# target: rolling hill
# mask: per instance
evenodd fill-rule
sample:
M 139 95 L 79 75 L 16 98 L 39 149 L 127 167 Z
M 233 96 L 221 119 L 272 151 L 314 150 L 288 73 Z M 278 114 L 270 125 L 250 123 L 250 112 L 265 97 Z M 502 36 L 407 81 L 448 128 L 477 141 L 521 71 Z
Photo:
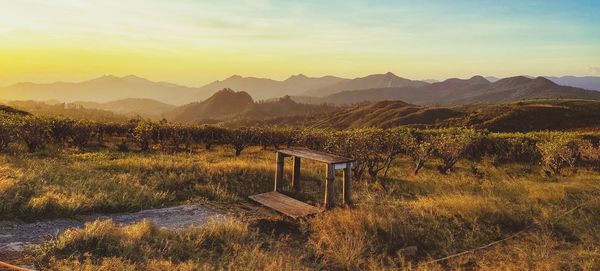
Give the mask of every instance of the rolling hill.
M 43 102 L 31 101 L 12 101 L 7 104 L 11 107 L 36 115 L 56 117 L 65 117 L 75 119 L 85 119 L 97 121 L 119 122 L 128 120 L 128 117 L 106 110 L 86 108 L 77 104 L 62 103 L 54 104 L 47 104 Z
M 248 119 L 256 120 L 280 116 L 305 115 L 317 112 L 321 112 L 333 109 L 328 106 L 299 104 L 295 102 L 287 95 L 282 98 L 267 101 L 255 102 L 249 94 L 243 91 L 237 92 L 231 89 L 222 89 L 203 102 L 193 103 L 178 107 L 163 116 L 168 120 L 181 123 L 196 123 L 237 121 Z
M 343 80 L 334 84 L 320 88 L 309 90 L 299 94 L 302 96 L 323 97 L 345 91 L 356 90 L 379 88 L 406 87 L 419 87 L 427 85 L 429 83 L 411 80 L 396 76 L 394 73 L 389 72 L 384 74 L 376 74 L 349 80 Z
M 26 83 L 19 83 L 6 87 L 0 88 L 0 97 L 6 100 L 34 100 L 38 101 L 53 100 L 57 100 L 70 102 L 81 101 L 89 101 L 102 103 L 121 99 L 136 98 L 152 99 L 173 104 L 184 104 L 196 100 L 200 97 L 201 90 L 197 88 L 192 88 L 164 82 L 155 82 L 132 75 L 121 77 L 108 75 L 82 82 L 75 83 L 65 82 L 58 82 L 46 84 Z
M 303 126 L 323 128 L 335 128 L 339 129 L 369 127 L 389 128 L 403 126 L 426 128 L 468 127 L 496 132 L 523 132 L 549 130 L 565 130 L 596 129 L 600 128 L 600 101 L 590 100 L 532 100 L 488 105 L 476 105 L 453 107 L 431 107 L 419 106 L 399 101 L 384 101 L 368 103 L 344 107 L 322 113 L 300 116 L 280 117 L 254 121 L 252 125 L 284 125 Z
M 0 104 L 0 114 L 4 114 L 21 115 L 28 115 L 31 114 L 25 111 L 13 108 L 6 105 Z
M 450 105 L 496 103 L 502 103 L 530 99 L 583 99 L 600 100 L 600 92 L 559 85 L 543 77 L 533 79 L 522 76 L 513 77 L 501 79 L 493 83 L 480 76 L 475 76 L 469 79 L 448 79 L 444 81 L 419 87 L 381 88 L 347 91 L 320 98 L 316 97 L 294 97 L 295 101 L 309 103 L 326 103 L 338 105 L 349 105 L 364 102 L 390 100 L 400 100 L 419 105 Z
M 176 106 L 150 99 L 134 98 L 127 99 L 123 99 L 104 103 L 88 102 L 74 102 L 74 104 L 78 104 L 86 108 L 93 109 L 99 109 L 113 112 L 122 115 L 130 117 L 141 116 L 141 117 L 154 119 L 162 117 L 166 113 L 176 108 Z

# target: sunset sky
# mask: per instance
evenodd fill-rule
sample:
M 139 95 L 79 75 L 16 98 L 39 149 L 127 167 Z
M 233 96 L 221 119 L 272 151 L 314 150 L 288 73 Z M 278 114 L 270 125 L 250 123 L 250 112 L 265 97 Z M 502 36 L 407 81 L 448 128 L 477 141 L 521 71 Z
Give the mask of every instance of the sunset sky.
M 534 75 L 600 75 L 600 1 L 593 0 L 565 1 L 324 1 L 136 1 L 125 0 L 79 1 L 62 0 L 44 1 L 22 0 L 0 0 L 0 86 L 22 81 L 47 82 L 58 81 L 80 81 L 107 74 L 121 75 L 134 74 L 154 80 L 161 80 L 190 85 L 199 85 L 235 74 L 280 79 L 300 73 L 310 76 L 332 75 L 354 77 L 390 71 L 400 76 L 415 79 L 469 77 L 476 74 L 502 76 L 523 74 Z

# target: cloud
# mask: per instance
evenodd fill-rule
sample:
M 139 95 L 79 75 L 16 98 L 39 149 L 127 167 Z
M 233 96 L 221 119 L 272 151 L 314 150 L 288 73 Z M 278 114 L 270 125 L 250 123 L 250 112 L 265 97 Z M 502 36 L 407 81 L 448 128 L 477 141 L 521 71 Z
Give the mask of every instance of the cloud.
M 600 74 L 600 67 L 592 67 L 588 68 L 589 71 L 596 74 Z

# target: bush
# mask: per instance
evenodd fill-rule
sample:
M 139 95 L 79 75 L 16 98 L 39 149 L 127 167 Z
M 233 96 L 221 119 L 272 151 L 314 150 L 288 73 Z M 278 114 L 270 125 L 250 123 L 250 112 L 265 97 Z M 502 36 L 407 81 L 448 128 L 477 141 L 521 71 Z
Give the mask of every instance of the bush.
M 431 139 L 434 147 L 434 154 L 444 162 L 438 169 L 440 173 L 445 174 L 462 158 L 467 151 L 482 135 L 479 133 L 471 129 L 453 129 L 449 130 L 443 131 Z
M 540 159 L 540 154 L 536 144 L 538 140 L 532 134 L 512 133 L 508 134 L 504 133 L 502 134 L 496 134 L 488 137 L 492 143 L 489 151 L 487 149 L 487 154 L 495 158 L 499 162 L 516 162 L 537 163 Z
M 240 128 L 231 130 L 226 133 L 226 142 L 231 145 L 232 145 L 235 151 L 235 156 L 239 156 L 244 149 L 249 146 L 256 144 L 257 138 L 257 133 L 255 129 L 247 128 Z
M 150 140 L 156 138 L 157 134 L 157 126 L 154 122 L 148 121 L 143 120 L 138 122 L 137 126 L 133 129 L 132 133 L 132 137 L 139 146 L 142 151 L 148 151 L 150 148 Z
M 228 130 L 223 128 L 212 126 L 203 126 L 201 127 L 195 127 L 192 132 L 192 138 L 196 143 L 200 144 L 204 144 L 207 150 L 211 150 L 213 145 L 223 143 L 225 139 Z
M 555 176 L 560 174 L 561 169 L 568 167 L 574 167 L 578 157 L 579 156 L 578 143 L 574 137 L 570 135 L 562 133 L 552 133 L 543 136 L 541 140 L 536 145 L 541 155 L 541 164 L 544 171 L 548 176 Z
M 14 117 L 2 114 L 0 114 L 0 152 L 5 150 L 10 144 L 16 140 L 15 134 L 15 130 L 18 126 L 17 121 Z
M 49 143 L 52 135 L 51 124 L 49 120 L 45 118 L 32 116 L 25 116 L 20 119 L 17 123 L 16 131 L 18 136 L 26 145 L 30 153 L 38 150 L 46 147 Z
M 426 161 L 430 159 L 434 152 L 434 146 L 431 141 L 431 135 L 427 133 L 423 133 L 415 131 L 411 131 L 409 136 L 403 138 L 406 150 L 415 165 L 413 172 L 416 176 L 425 164 Z
M 87 146 L 89 142 L 95 135 L 97 131 L 97 124 L 92 122 L 83 120 L 79 120 L 72 124 L 72 132 L 70 136 L 74 145 L 81 151 Z

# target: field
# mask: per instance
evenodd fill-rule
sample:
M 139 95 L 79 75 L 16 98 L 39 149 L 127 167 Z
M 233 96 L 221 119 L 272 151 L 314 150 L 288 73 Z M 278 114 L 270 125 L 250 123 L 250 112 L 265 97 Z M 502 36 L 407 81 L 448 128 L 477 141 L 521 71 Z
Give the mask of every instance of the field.
M 295 221 L 257 214 L 246 208 L 248 195 L 271 190 L 274 171 L 274 150 L 257 146 L 247 147 L 237 155 L 230 145 L 218 145 L 207 151 L 201 144 L 184 151 L 166 151 L 161 149 L 117 151 L 117 147 L 94 147 L 90 145 L 85 148 L 49 146 L 29 154 L 18 145 L 11 145 L 7 153 L 0 156 L 0 174 L 1 218 L 31 221 L 54 217 L 67 217 L 96 212 L 122 212 L 194 202 L 203 202 L 220 206 L 232 217 L 224 223 L 213 223 L 204 227 L 181 230 L 159 229 L 148 221 L 121 228 L 107 220 L 86 225 L 86 229 L 67 231 L 22 258 L 45 269 L 58 270 L 212 270 L 216 269 L 235 270 L 385 270 L 407 269 L 424 270 L 463 269 L 502 270 L 597 270 L 600 266 L 600 235 L 596 230 L 600 225 L 600 178 L 595 165 L 589 163 L 560 169 L 557 174 L 551 174 L 537 163 L 501 161 L 490 157 L 474 160 L 461 159 L 446 172 L 438 170 L 447 163 L 439 157 L 429 158 L 418 174 L 414 174 L 414 162 L 410 155 L 397 155 L 384 178 L 382 173 L 373 178 L 366 174 L 354 184 L 356 207 L 338 208 L 307 220 Z M 303 167 L 305 192 L 297 197 L 314 204 L 320 204 L 324 166 L 309 163 Z M 498 244 L 438 262 L 433 260 L 483 246 L 508 237 Z M 407 248 L 417 246 L 416 254 Z

